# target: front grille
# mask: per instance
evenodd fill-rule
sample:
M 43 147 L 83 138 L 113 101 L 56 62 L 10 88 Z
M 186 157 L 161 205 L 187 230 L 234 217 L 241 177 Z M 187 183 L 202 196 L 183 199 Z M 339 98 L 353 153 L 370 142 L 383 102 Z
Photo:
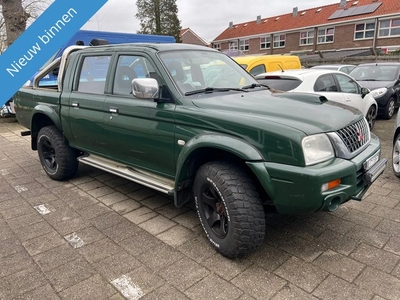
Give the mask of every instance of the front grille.
M 351 125 L 339 130 L 336 132 L 350 153 L 352 153 L 356 151 L 366 144 L 370 141 L 370 133 L 368 124 L 365 119 L 363 119 Z

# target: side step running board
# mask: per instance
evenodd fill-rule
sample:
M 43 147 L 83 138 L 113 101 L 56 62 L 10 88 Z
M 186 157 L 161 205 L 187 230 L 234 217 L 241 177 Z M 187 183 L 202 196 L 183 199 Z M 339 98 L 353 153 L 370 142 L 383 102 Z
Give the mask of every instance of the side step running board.
M 174 195 L 174 181 L 166 178 L 138 170 L 129 167 L 118 163 L 114 161 L 97 156 L 93 155 L 78 157 L 78 161 L 124 178 L 130 180 L 134 182 L 172 196 Z

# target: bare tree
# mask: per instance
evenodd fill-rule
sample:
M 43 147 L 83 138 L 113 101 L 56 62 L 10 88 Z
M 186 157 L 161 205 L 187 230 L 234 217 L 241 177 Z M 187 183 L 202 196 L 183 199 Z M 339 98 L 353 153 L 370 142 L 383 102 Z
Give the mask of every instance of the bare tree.
M 0 0 L 0 53 L 4 51 L 6 47 L 10 46 L 19 36 L 20 34 L 24 32 L 28 24 L 38 17 L 48 5 L 52 0 Z

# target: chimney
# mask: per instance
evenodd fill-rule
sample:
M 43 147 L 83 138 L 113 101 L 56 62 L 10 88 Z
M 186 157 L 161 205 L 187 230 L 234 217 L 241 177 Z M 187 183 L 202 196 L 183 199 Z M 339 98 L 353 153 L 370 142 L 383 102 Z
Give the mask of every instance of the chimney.
M 229 22 L 229 29 L 232 29 L 233 27 L 233 22 Z
M 257 18 L 257 24 L 260 24 L 261 22 L 261 15 L 258 15 Z
M 341 0 L 340 3 L 340 7 L 345 7 L 347 3 L 347 0 Z
M 297 16 L 298 14 L 298 7 L 294 7 L 293 10 L 293 17 Z

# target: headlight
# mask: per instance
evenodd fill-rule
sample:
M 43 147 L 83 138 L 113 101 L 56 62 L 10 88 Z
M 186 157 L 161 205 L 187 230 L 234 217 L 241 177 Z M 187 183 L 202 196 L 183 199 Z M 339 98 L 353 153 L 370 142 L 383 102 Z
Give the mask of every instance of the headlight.
M 380 88 L 373 90 L 370 92 L 372 96 L 376 99 L 380 97 L 381 97 L 386 94 L 387 90 L 387 88 Z
M 306 137 L 302 140 L 302 147 L 304 155 L 306 165 L 310 165 L 325 161 L 333 157 L 334 157 L 334 153 L 332 145 L 327 135 L 323 134 L 319 134 Z

